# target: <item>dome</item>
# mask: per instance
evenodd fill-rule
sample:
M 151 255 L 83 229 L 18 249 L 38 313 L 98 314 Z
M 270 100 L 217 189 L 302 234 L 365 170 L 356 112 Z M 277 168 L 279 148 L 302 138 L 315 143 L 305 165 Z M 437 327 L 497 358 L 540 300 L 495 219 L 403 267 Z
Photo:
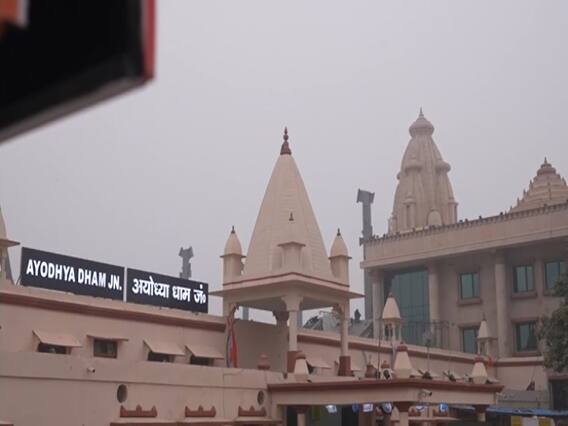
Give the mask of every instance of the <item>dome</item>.
M 345 257 L 349 257 L 348 250 L 346 245 L 343 239 L 339 229 L 338 228 L 337 234 L 332 245 L 330 252 L 330 258 L 338 257 L 341 256 Z
M 424 116 L 421 108 L 418 118 L 415 121 L 410 127 L 409 130 L 410 135 L 413 137 L 420 135 L 432 136 L 434 131 L 434 127 L 431 122 L 427 120 Z
M 523 192 L 523 198 L 518 200 L 516 206 L 511 209 L 512 212 L 522 211 L 542 207 L 548 205 L 562 204 L 568 202 L 568 187 L 564 178 L 559 175 L 554 167 L 545 158 L 543 163 L 540 167 L 535 176 L 529 184 L 529 188 Z
M 224 251 L 224 256 L 231 255 L 237 255 L 242 256 L 242 247 L 234 228 L 233 227 L 229 236 L 226 243 Z
M 391 292 L 388 297 L 384 306 L 382 316 L 383 321 L 400 321 L 401 319 L 400 312 L 396 301 L 394 297 Z

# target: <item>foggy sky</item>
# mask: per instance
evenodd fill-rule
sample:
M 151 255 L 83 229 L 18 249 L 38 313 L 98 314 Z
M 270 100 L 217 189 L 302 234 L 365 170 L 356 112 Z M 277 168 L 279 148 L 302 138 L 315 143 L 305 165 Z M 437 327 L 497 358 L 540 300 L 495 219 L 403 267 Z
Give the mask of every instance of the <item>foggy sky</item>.
M 357 187 L 376 192 L 373 216 L 375 234 L 386 232 L 402 155 L 409 139 L 408 126 L 416 119 L 420 106 L 436 129 L 433 136 L 445 160 L 451 164 L 450 178 L 458 204 L 459 219 L 491 215 L 507 210 L 521 194 L 546 156 L 563 176 L 568 176 L 568 46 L 568 2 L 562 1 L 410 1 L 392 2 L 286 1 L 166 1 L 158 2 L 157 76 L 148 86 L 36 130 L 0 146 L 0 200 L 9 236 L 29 247 L 177 276 L 180 266 L 179 246 L 194 245 L 193 277 L 210 283 L 210 291 L 221 287 L 222 272 L 220 255 L 233 224 L 246 251 L 267 182 L 278 155 L 284 126 L 288 126 L 293 154 L 303 176 L 328 250 L 339 226 L 352 255 L 351 288 L 363 291 L 360 248 L 361 208 L 355 203 Z M 10 249 L 13 273 L 18 277 L 20 248 Z M 211 298 L 210 312 L 220 313 L 220 300 Z M 363 305 L 361 300 L 352 303 L 352 310 Z

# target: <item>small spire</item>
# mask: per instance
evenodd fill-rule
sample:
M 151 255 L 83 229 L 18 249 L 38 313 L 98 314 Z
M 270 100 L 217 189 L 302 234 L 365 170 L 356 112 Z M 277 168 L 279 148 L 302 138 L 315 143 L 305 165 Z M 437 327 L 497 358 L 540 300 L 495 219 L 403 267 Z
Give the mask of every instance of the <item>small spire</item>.
M 337 230 L 337 235 L 338 237 L 341 236 L 341 232 L 339 227 Z
M 235 227 L 236 226 L 232 225 L 231 233 L 234 234 L 235 234 Z
M 289 139 L 287 127 L 285 127 L 284 130 L 283 141 L 284 139 L 283 145 L 282 143 L 280 154 L 283 155 L 291 155 L 291 148 L 290 150 L 288 139 Z
M 419 117 L 424 117 L 423 110 L 421 106 L 420 108 Z
M 292 222 L 294 221 L 293 212 L 290 212 L 289 221 Z

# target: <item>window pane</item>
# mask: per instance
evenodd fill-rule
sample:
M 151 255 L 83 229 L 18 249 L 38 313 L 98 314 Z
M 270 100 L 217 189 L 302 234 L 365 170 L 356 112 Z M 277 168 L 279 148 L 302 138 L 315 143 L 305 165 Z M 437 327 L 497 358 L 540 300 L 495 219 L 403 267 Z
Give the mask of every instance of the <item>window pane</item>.
M 535 325 L 534 321 L 529 323 L 525 323 L 517 324 L 517 351 L 532 351 L 537 350 L 537 343 L 535 331 Z
M 526 277 L 527 287 L 527 291 L 531 291 L 534 290 L 534 281 L 533 277 L 534 277 L 533 271 L 533 267 L 530 265 L 526 267 Z
M 480 295 L 479 274 L 477 273 L 476 273 L 474 274 L 473 275 L 473 291 L 474 297 L 480 298 Z
M 461 274 L 460 279 L 461 277 L 461 298 L 464 299 L 468 299 L 474 297 L 473 290 L 473 282 L 472 275 L 470 274 Z
M 545 287 L 548 289 L 553 289 L 556 282 L 558 278 L 560 270 L 560 262 L 550 262 L 545 264 Z
M 466 328 L 462 330 L 463 347 L 463 351 L 467 353 L 477 353 L 477 328 Z
M 515 292 L 522 292 L 526 291 L 526 276 L 525 267 L 521 266 L 517 267 L 516 266 L 515 273 L 516 271 L 515 278 Z
M 534 290 L 534 281 L 533 266 L 531 265 L 517 266 L 514 271 L 514 292 L 525 292 Z

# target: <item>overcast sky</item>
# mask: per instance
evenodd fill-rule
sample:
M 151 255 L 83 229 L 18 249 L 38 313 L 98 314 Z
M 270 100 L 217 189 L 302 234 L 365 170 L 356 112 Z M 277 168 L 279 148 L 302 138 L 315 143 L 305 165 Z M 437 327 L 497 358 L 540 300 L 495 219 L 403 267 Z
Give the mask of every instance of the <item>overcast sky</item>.
M 328 250 L 339 226 L 352 254 L 351 288 L 363 291 L 360 248 L 361 208 L 355 203 L 357 187 L 376 192 L 373 215 L 375 233 L 385 233 L 402 156 L 409 139 L 408 126 L 416 119 L 420 105 L 435 128 L 434 138 L 445 160 L 453 166 L 450 175 L 461 219 L 496 214 L 509 208 L 525 188 L 546 156 L 563 176 L 568 176 L 568 1 L 402 1 L 398 2 L 346 1 L 176 1 L 158 2 L 157 76 L 148 86 L 43 127 L 0 146 L 0 199 L 9 237 L 30 247 L 177 276 L 180 269 L 179 246 L 194 245 L 193 277 L 220 289 L 222 274 L 220 255 L 233 224 L 246 251 L 265 188 L 280 148 L 283 126 L 288 125 L 292 150 L 305 182 Z M 20 248 L 10 249 L 12 268 L 18 275 Z M 211 299 L 210 312 L 220 313 L 220 301 Z M 362 300 L 351 304 L 361 308 Z

